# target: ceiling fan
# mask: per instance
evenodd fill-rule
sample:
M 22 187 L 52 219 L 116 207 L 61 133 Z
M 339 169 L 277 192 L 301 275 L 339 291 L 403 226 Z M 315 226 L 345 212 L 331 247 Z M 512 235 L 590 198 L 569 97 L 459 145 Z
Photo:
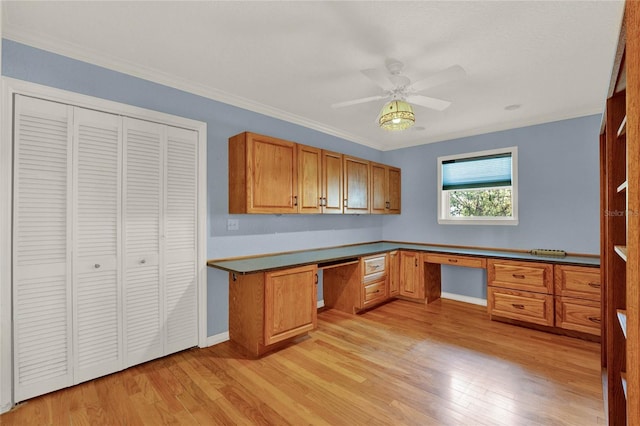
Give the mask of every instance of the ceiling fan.
M 460 65 L 455 65 L 414 83 L 406 76 L 402 75 L 403 63 L 394 59 L 388 59 L 385 63 L 387 69 L 365 69 L 360 72 L 366 76 L 384 90 L 383 94 L 332 104 L 332 108 L 341 108 L 373 101 L 390 99 L 392 102 L 386 103 L 381 114 L 381 118 L 384 114 L 386 109 L 397 114 L 404 112 L 402 111 L 396 112 L 400 103 L 399 109 L 408 108 L 411 118 L 407 126 L 390 127 L 389 130 L 401 130 L 410 126 L 415 120 L 410 106 L 405 103 L 413 104 L 440 111 L 444 110 L 452 104 L 448 101 L 419 94 L 420 92 L 447 82 L 459 79 L 466 75 L 465 71 Z M 381 127 L 386 128 L 382 120 L 380 120 Z M 401 101 L 396 103 L 392 105 L 394 101 Z

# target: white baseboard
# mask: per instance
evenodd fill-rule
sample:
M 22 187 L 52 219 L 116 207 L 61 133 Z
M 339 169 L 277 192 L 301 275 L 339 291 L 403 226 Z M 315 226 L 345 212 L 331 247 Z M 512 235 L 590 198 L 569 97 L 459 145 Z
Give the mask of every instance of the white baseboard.
M 206 347 L 212 346 L 229 340 L 229 332 L 227 331 L 212 336 L 208 336 L 207 339 L 206 343 Z M 317 307 L 318 309 L 324 307 L 324 300 L 321 300 L 317 301 Z
M 207 347 L 215 345 L 229 340 L 229 332 L 227 331 L 212 336 L 208 336 L 207 339 Z
M 459 301 L 472 304 L 483 306 L 487 306 L 487 300 L 485 299 L 467 296 L 452 293 L 442 292 L 441 294 L 441 298 Z

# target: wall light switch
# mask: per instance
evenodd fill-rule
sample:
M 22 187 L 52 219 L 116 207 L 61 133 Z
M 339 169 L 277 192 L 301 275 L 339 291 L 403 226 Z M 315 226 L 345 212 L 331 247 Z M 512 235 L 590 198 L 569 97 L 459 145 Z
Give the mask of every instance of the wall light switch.
M 235 231 L 239 230 L 239 219 L 228 219 L 227 224 L 227 230 L 230 231 Z

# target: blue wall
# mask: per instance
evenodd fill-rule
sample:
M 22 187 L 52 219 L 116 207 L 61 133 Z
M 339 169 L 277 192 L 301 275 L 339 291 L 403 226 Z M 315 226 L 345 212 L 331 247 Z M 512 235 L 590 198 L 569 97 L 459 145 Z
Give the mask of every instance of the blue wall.
M 390 240 L 514 248 L 556 248 L 585 253 L 597 253 L 599 233 L 598 204 L 598 137 L 599 115 L 387 152 L 382 152 L 296 125 L 175 89 L 3 39 L 2 75 L 206 122 L 208 127 L 207 150 L 207 203 L 208 221 L 207 258 L 216 258 L 305 249 L 386 239 Z M 228 195 L 227 138 L 246 130 L 265 134 L 402 167 L 402 215 L 386 217 L 372 216 L 228 215 Z M 520 225 L 515 227 L 438 225 L 436 219 L 436 157 L 444 155 L 477 151 L 515 145 L 519 147 Z M 228 331 L 228 278 L 226 273 L 208 268 L 208 336 Z M 472 269 L 443 267 L 443 291 L 484 298 L 484 272 Z M 226 231 L 226 222 L 229 217 L 240 219 L 240 231 Z
M 427 241 L 431 243 L 524 249 L 540 248 L 561 249 L 570 252 L 599 254 L 599 134 L 601 115 L 584 117 L 532 126 L 386 152 L 382 161 L 402 167 L 402 215 L 384 218 L 383 239 L 416 242 Z M 437 223 L 437 157 L 507 147 L 518 146 L 519 226 L 465 225 L 441 225 Z M 486 298 L 486 287 L 478 283 L 485 279 L 483 271 L 458 268 L 445 268 L 443 272 L 443 291 Z M 473 288 L 466 287 L 467 283 L 472 283 Z

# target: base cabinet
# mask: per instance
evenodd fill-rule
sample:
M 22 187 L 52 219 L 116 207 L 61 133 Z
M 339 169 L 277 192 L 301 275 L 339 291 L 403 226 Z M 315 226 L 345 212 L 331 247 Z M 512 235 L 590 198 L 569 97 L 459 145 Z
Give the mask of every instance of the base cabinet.
M 400 251 L 400 284 L 399 295 L 407 298 L 421 300 L 425 300 L 424 267 L 424 263 L 422 262 L 421 253 L 410 251 Z
M 488 290 L 488 311 L 491 318 L 504 318 L 525 323 L 553 327 L 555 332 L 568 333 L 564 330 L 595 336 L 601 336 L 600 288 L 600 268 L 556 264 L 488 259 L 487 264 Z
M 601 336 L 601 277 L 599 268 L 590 268 L 578 266 L 554 265 L 554 271 L 555 301 L 556 307 L 555 319 L 557 327 L 581 332 Z
M 316 328 L 317 322 L 317 266 L 312 265 L 270 272 L 241 275 L 230 274 L 229 291 L 229 326 L 230 340 L 245 348 L 251 354 L 257 356 L 274 349 L 293 338 L 304 334 Z

